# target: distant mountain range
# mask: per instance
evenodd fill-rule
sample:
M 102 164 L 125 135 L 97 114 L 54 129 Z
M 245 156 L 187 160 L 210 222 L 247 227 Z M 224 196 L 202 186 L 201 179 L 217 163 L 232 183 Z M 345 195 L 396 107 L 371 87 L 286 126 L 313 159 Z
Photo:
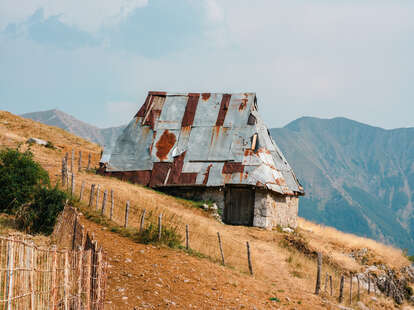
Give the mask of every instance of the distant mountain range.
M 53 109 L 55 110 L 51 110 L 29 113 L 23 114 L 20 116 L 49 125 L 58 127 L 83 138 L 109 148 L 114 144 L 117 138 L 125 127 L 126 126 L 112 127 L 102 129 L 81 121 L 70 115 L 59 110 Z
M 306 196 L 301 198 L 299 210 L 300 216 L 319 223 L 335 227 L 343 231 L 368 237 L 405 248 L 414 254 L 414 128 L 386 130 L 356 122 L 345 118 L 323 119 L 305 117 L 294 121 L 283 128 L 271 129 L 271 134 L 293 168 L 306 191 Z M 43 111 L 21 115 L 49 125 L 56 126 L 101 145 L 111 146 L 125 126 L 101 129 L 83 122 L 59 110 Z
M 414 128 L 387 130 L 362 124 L 345 118 L 323 119 L 305 117 L 294 121 L 283 128 L 270 130 L 272 135 L 296 173 L 306 191 L 306 196 L 300 200 L 299 213 L 302 217 L 337 228 L 343 231 L 369 237 L 406 248 L 412 253 L 414 252 Z

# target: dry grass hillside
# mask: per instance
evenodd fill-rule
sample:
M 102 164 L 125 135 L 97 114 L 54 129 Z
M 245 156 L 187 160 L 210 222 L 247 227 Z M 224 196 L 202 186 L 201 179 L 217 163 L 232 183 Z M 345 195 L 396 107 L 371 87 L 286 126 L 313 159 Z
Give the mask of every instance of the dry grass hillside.
M 124 221 L 125 202 L 130 200 L 129 226 L 138 227 L 143 209 L 154 215 L 163 214 L 164 224 L 174 226 L 181 235 L 185 235 L 185 224 L 189 225 L 190 245 L 197 257 L 202 255 L 209 258 L 192 257 L 182 251 L 137 244 L 85 220 L 90 229 L 95 230 L 97 238 L 106 248 L 112 269 L 108 284 L 107 309 L 175 308 L 180 309 L 196 308 L 201 309 L 336 309 L 340 275 L 364 272 L 368 266 L 374 265 L 378 266 L 385 265 L 397 272 L 410 263 L 401 250 L 367 239 L 344 233 L 300 219 L 298 228 L 293 234 L 280 231 L 268 231 L 256 228 L 224 225 L 211 217 L 209 213 L 195 207 L 193 203 L 162 194 L 150 189 L 113 179 L 75 170 L 76 182 L 75 194 L 79 194 L 81 182 L 85 182 L 84 202 L 88 201 L 90 184 L 100 184 L 101 198 L 103 190 L 114 190 L 115 196 L 114 221 L 122 225 Z M 36 145 L 30 147 L 36 159 L 48 170 L 52 180 L 59 181 L 62 156 L 74 149 L 83 153 L 82 167 L 87 165 L 87 153 L 91 152 L 95 165 L 101 152 L 98 146 L 59 129 L 16 116 L 0 110 L 0 147 L 15 147 L 22 143 L 21 149 L 29 148 L 24 142 L 31 136 L 52 142 L 57 149 L 51 149 Z M 392 309 L 396 306 L 391 299 L 379 294 L 375 298 L 362 289 L 361 301 L 371 309 Z M 323 253 L 323 281 L 321 297 L 314 296 L 316 273 L 316 252 Z M 248 275 L 246 252 L 246 240 L 250 243 L 254 276 Z M 325 273 L 332 275 L 334 294 L 332 298 L 324 289 Z M 219 265 L 221 259 L 217 239 L 217 231 L 221 234 L 227 268 Z M 345 282 L 345 305 L 349 307 L 349 283 Z M 356 284 L 354 284 L 352 307 L 356 307 Z M 109 207 L 104 214 L 109 217 Z

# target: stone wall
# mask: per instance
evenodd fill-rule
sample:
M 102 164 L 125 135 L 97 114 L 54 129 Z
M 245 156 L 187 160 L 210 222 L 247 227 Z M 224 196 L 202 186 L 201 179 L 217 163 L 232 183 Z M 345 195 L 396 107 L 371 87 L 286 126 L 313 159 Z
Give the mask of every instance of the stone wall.
M 289 196 L 279 195 L 265 190 L 257 189 L 255 191 L 255 201 L 253 222 L 253 226 L 262 228 L 271 229 L 278 226 L 296 228 L 297 224 L 298 207 L 299 199 L 297 196 Z M 180 187 L 166 187 L 158 189 L 171 195 L 193 200 L 204 201 L 212 201 L 216 203 L 219 210 L 218 214 L 224 214 L 225 200 L 225 190 L 221 187 Z
M 299 198 L 295 196 L 288 196 L 278 195 L 274 193 L 260 190 L 256 190 L 253 226 L 271 229 L 276 226 L 296 228 L 297 226 L 297 221 Z

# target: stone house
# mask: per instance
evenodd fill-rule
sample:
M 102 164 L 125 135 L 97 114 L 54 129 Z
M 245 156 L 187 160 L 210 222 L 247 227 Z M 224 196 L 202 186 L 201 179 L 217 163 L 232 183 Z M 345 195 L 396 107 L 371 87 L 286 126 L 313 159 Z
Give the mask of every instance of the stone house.
M 116 144 L 102 166 L 100 173 L 143 185 L 174 195 L 197 200 L 210 200 L 216 202 L 223 220 L 226 224 L 255 226 L 269 229 L 278 225 L 285 227 L 296 227 L 299 198 L 304 192 L 291 167 L 271 137 L 258 112 L 257 99 L 254 93 L 227 94 L 211 93 L 181 93 L 149 92 L 145 102 L 117 140 Z

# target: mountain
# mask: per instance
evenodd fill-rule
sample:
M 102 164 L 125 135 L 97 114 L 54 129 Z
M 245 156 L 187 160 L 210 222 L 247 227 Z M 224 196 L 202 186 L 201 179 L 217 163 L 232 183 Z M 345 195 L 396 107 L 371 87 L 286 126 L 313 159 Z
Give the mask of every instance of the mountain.
M 271 129 L 271 134 L 293 168 L 306 191 L 306 196 L 300 199 L 299 216 L 320 223 L 336 227 L 341 230 L 376 239 L 388 243 L 393 243 L 414 253 L 414 128 L 387 130 L 370 126 L 344 118 L 322 119 L 304 117 L 292 122 L 283 128 Z
M 53 109 L 55 110 L 50 110 L 30 113 L 22 114 L 21 117 L 27 118 L 49 125 L 58 127 L 63 129 L 78 136 L 99 144 L 110 148 L 115 142 L 117 138 L 125 127 L 125 126 L 106 128 L 102 129 L 81 121 L 70 115 L 59 110 Z

